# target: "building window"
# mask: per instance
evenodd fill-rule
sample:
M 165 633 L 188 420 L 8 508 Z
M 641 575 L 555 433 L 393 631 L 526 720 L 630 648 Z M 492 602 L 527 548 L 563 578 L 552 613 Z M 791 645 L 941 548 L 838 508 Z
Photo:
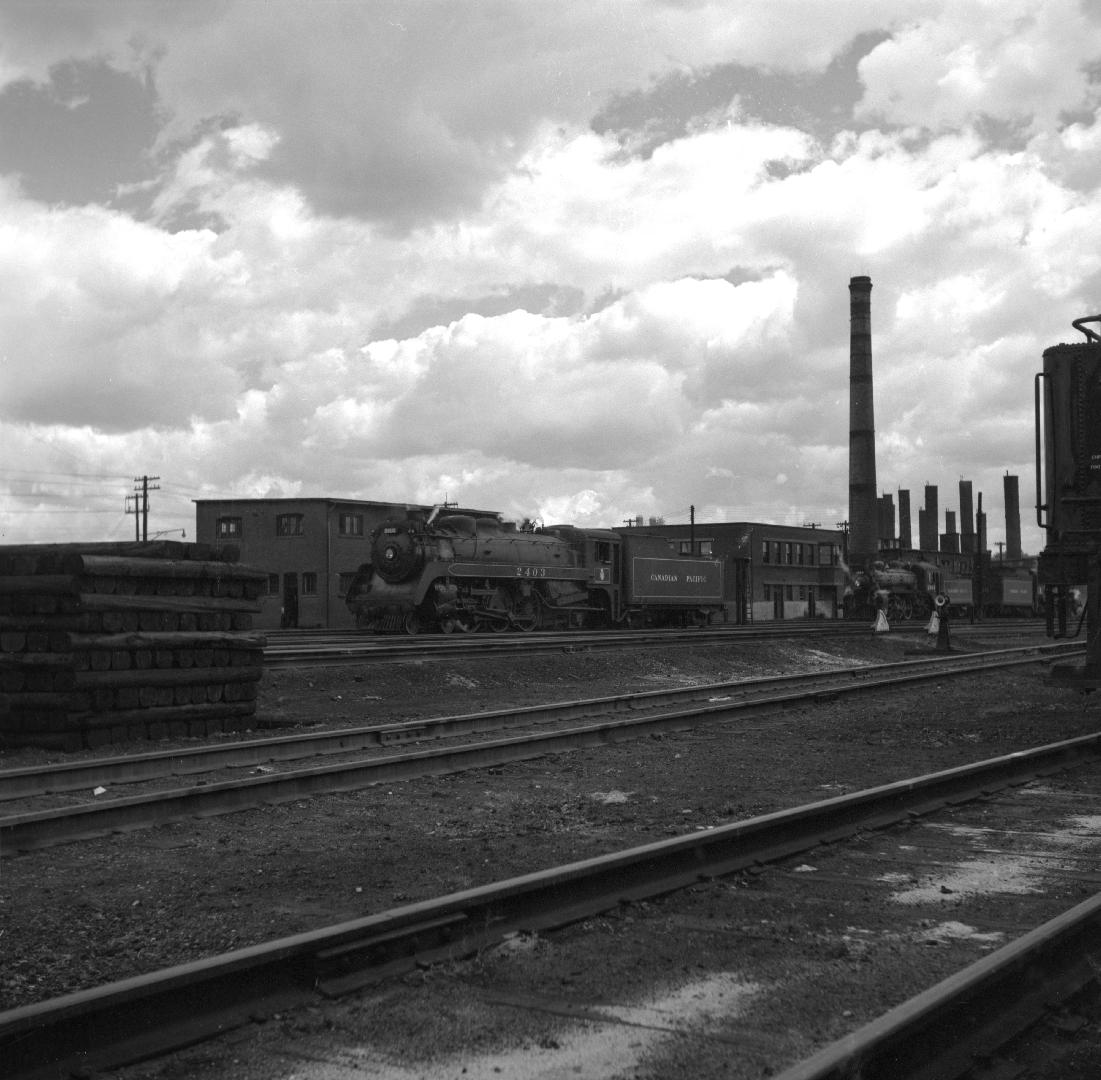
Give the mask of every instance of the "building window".
M 805 550 L 807 545 L 799 543 L 796 546 L 797 563 L 801 566 L 805 564 Z
M 278 573 L 268 573 L 268 595 L 280 595 L 280 579 Z
M 219 517 L 216 523 L 216 538 L 223 539 L 240 538 L 242 535 L 242 518 L 238 517 Z
M 804 585 L 799 585 L 799 601 L 807 601 L 807 587 Z
M 789 585 L 784 586 L 785 599 L 789 601 L 794 601 L 794 586 L 789 584 Z
M 338 592 L 341 597 L 346 596 L 350 589 L 353 582 L 358 575 L 358 571 L 343 572 L 338 575 Z
M 787 565 L 793 565 L 793 559 L 792 544 L 789 542 L 784 542 L 784 563 Z
M 710 557 L 713 553 L 713 541 L 709 540 L 703 540 L 699 542 L 699 555 Z
M 765 565 L 770 563 L 770 542 L 766 540 L 762 542 L 762 561 Z
M 678 553 L 682 555 L 691 555 L 691 541 L 683 540 L 679 542 L 678 549 Z
M 289 514 L 284 514 L 276 516 L 276 532 L 277 536 L 300 536 L 304 534 L 303 525 L 303 514 L 291 513 Z
M 303 595 L 316 595 L 318 590 L 318 576 L 316 572 L 303 572 L 302 577 L 302 591 Z
M 812 543 L 807 545 L 806 544 L 807 552 L 807 561 L 810 566 L 814 566 L 816 561 L 816 546 Z
M 364 534 L 364 519 L 362 514 L 344 513 L 339 514 L 339 536 L 362 537 Z
M 781 565 L 782 561 L 782 544 L 778 541 L 772 541 L 772 562 L 777 565 Z

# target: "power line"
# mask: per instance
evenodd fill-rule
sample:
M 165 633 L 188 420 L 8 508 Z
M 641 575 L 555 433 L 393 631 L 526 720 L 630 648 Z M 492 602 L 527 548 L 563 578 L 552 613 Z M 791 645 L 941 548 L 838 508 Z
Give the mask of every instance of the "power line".
M 58 477 L 82 479 L 123 480 L 127 479 L 127 474 L 109 474 L 54 472 L 45 472 L 37 470 L 28 470 L 0 468 L 0 474 L 13 475 L 21 475 L 35 477 Z
M 38 499 L 44 501 L 56 501 L 65 497 L 67 493 L 63 492 L 53 492 L 41 491 L 29 492 L 8 491 L 4 492 L 0 492 L 0 497 L 7 498 L 19 498 Z M 105 493 L 104 498 L 109 497 L 115 499 L 115 495 L 108 496 Z

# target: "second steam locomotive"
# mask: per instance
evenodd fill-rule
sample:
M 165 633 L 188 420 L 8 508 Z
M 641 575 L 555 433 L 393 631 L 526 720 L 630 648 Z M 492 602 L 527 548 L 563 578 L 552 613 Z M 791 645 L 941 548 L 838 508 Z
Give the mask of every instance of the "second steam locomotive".
M 936 596 L 945 596 L 953 614 L 968 617 L 977 609 L 981 615 L 1026 617 L 1037 614 L 1044 604 L 1042 594 L 1038 592 L 1036 574 L 1026 568 L 985 562 L 980 576 L 975 578 L 952 573 L 934 562 L 918 561 L 874 562 L 870 568 L 855 571 L 844 599 L 846 618 L 874 619 L 876 611 L 882 608 L 890 621 L 928 618 L 934 609 Z
M 704 625 L 715 620 L 723 610 L 723 566 L 718 560 L 680 556 L 665 539 L 634 529 L 582 529 L 567 525 L 524 529 L 493 516 L 444 512 L 438 507 L 430 512 L 413 510 L 384 522 L 371 535 L 371 562 L 361 565 L 345 599 L 360 628 L 377 631 L 431 632 L 532 630 L 539 628 Z

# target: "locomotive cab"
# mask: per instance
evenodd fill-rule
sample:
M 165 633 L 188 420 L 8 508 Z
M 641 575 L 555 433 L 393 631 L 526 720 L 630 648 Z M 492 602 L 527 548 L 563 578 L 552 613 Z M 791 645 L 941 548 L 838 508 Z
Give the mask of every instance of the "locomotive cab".
M 589 602 L 594 609 L 589 621 L 598 626 L 612 626 L 623 618 L 623 607 L 621 583 L 622 565 L 622 542 L 617 534 L 609 530 L 597 530 L 584 533 L 582 562 L 589 572 Z

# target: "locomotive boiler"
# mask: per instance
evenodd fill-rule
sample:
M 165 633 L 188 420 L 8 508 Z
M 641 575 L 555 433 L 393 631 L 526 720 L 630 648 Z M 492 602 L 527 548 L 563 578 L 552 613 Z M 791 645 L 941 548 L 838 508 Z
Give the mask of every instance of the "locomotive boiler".
M 1038 563 L 1038 581 L 1044 588 L 1048 633 L 1066 636 L 1069 600 L 1075 588 L 1085 585 L 1086 663 L 1082 666 L 1059 665 L 1052 669 L 1052 682 L 1091 690 L 1101 686 L 1101 336 L 1084 324 L 1101 322 L 1101 314 L 1075 320 L 1072 325 L 1086 337 L 1084 342 L 1054 345 L 1043 352 L 1043 370 L 1035 376 L 1037 523 L 1046 530 L 1046 544 Z
M 493 516 L 446 513 L 439 509 L 412 512 L 386 521 L 371 534 L 371 562 L 361 565 L 345 597 L 360 629 L 406 633 L 528 630 L 547 628 L 706 624 L 723 611 L 722 564 L 717 560 L 679 557 L 666 540 L 632 529 L 582 529 L 568 525 L 522 528 Z

